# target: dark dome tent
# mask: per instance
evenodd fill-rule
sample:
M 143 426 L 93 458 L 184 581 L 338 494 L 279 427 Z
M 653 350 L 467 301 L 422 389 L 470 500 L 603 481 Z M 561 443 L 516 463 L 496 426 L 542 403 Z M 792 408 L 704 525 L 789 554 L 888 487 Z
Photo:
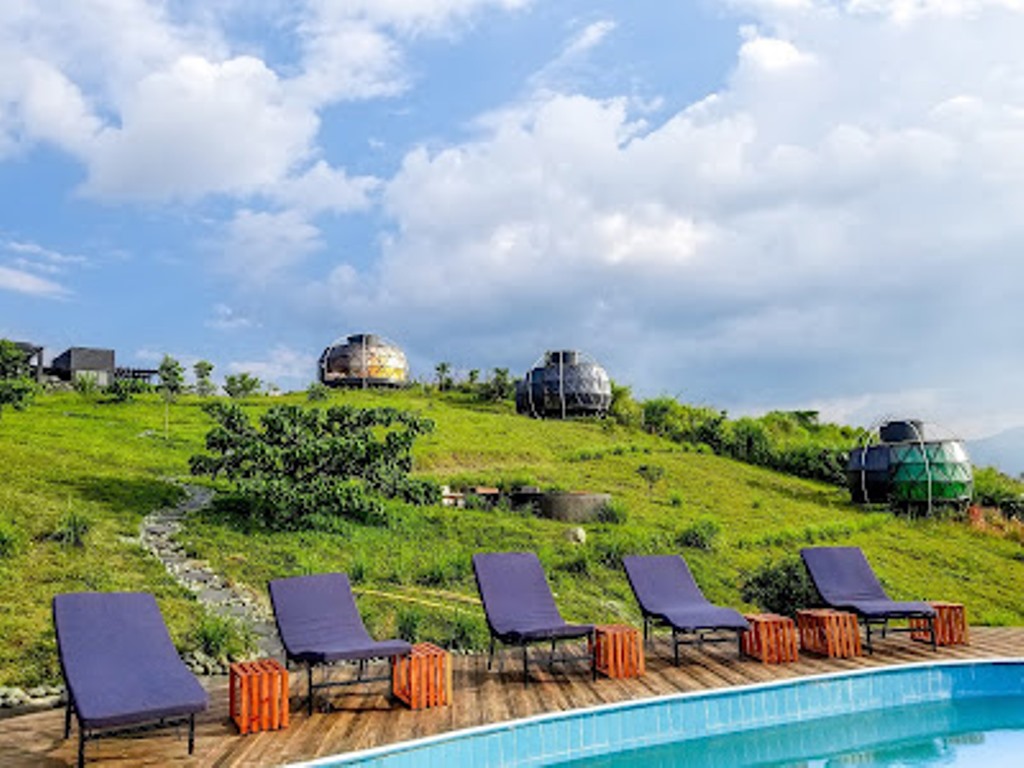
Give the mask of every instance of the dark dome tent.
M 596 361 L 580 352 L 572 350 L 548 351 L 516 385 L 516 408 L 518 413 L 543 418 L 564 418 L 578 416 L 598 416 L 606 414 L 611 402 L 611 381 L 606 372 Z
M 925 508 L 930 512 L 935 504 L 961 506 L 970 502 L 973 494 L 973 472 L 970 459 L 962 440 L 934 436 L 936 431 L 917 420 L 886 421 L 878 430 L 878 442 L 861 446 L 851 451 L 846 470 L 851 496 L 855 503 L 886 503 L 905 508 Z

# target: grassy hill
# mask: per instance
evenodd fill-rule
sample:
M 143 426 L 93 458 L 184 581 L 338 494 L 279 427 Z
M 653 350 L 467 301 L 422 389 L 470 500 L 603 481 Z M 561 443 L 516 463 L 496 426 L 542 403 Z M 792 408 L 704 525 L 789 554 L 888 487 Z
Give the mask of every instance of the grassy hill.
M 331 402 L 391 406 L 418 411 L 435 421 L 438 428 L 415 445 L 416 472 L 453 484 L 529 483 L 543 487 L 611 492 L 626 522 L 587 525 L 583 545 L 567 540 L 567 525 L 515 511 L 395 506 L 386 527 L 345 523 L 337 533 L 275 533 L 245 529 L 213 511 L 192 518 L 184 535 L 187 548 L 233 580 L 262 592 L 267 578 L 328 570 L 350 572 L 371 631 L 479 647 L 487 638 L 470 571 L 470 554 L 479 550 L 530 549 L 540 554 L 567 620 L 637 620 L 637 610 L 618 562 L 623 553 L 683 552 L 710 599 L 741 607 L 740 586 L 746 575 L 768 560 L 792 555 L 811 542 L 861 545 L 894 598 L 939 597 L 966 603 L 973 623 L 1024 624 L 1024 549 L 1020 542 L 978 531 L 953 521 L 909 520 L 851 506 L 843 489 L 773 473 L 606 422 L 545 422 L 516 416 L 508 405 L 482 405 L 459 393 L 332 392 Z M 174 479 L 188 479 L 188 456 L 201 451 L 210 424 L 198 398 L 187 397 L 171 407 L 169 437 L 164 434 L 164 404 L 154 395 L 123 404 L 101 403 L 76 394 L 43 395 L 27 412 L 5 411 L 0 422 L 0 584 L 0 684 L 30 684 L 58 677 L 48 605 L 55 592 L 84 589 L 145 589 L 156 594 L 178 645 L 186 647 L 202 611 L 137 544 L 138 524 L 146 513 L 180 497 Z M 659 464 L 666 473 L 651 491 L 636 470 L 640 464 Z M 255 413 L 278 402 L 305 402 L 301 394 L 281 398 L 256 398 L 245 406 Z M 83 547 L 65 543 L 87 523 Z

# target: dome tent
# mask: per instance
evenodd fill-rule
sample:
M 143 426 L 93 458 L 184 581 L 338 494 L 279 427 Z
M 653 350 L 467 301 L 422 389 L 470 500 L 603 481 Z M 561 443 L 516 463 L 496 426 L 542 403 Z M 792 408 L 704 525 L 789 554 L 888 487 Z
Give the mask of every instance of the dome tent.
M 935 504 L 962 505 L 970 501 L 973 494 L 973 471 L 969 456 L 961 440 L 950 438 L 939 439 L 919 421 L 915 420 L 886 421 L 878 430 L 878 443 L 861 446 L 851 451 L 846 472 L 852 499 L 857 503 L 887 503 L 904 508 L 926 508 L 929 513 Z
M 611 382 L 605 370 L 592 358 L 574 350 L 548 351 L 516 385 L 516 408 L 518 413 L 543 418 L 565 418 L 575 416 L 605 415 L 611 403 Z
M 374 334 L 353 334 L 344 340 L 339 339 L 326 348 L 319 359 L 319 371 L 321 383 L 333 386 L 362 387 L 375 386 L 396 387 L 406 385 L 408 378 L 408 364 L 404 353 L 397 345 L 382 337 Z

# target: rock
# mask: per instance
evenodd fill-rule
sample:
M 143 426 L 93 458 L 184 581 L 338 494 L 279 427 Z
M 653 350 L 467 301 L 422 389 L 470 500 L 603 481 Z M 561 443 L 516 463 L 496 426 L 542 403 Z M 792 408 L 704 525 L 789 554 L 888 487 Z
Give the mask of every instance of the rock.
M 38 699 L 48 695 L 48 691 L 46 687 L 41 686 L 37 686 L 27 690 L 26 692 L 29 698 L 34 699 Z
M 586 542 L 586 531 L 581 527 L 573 527 L 565 530 L 565 538 L 571 542 L 581 544 Z

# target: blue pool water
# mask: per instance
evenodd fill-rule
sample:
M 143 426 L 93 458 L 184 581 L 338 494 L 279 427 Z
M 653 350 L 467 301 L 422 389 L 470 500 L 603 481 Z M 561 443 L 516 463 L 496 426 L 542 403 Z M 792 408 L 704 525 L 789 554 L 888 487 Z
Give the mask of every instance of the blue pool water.
M 877 767 L 977 766 L 981 768 L 1018 768 L 1024 764 L 1024 696 L 1012 697 L 991 697 L 907 706 L 779 726 L 714 737 L 686 740 L 666 745 L 559 763 L 558 768 L 662 768 L 673 766 L 691 768 L 803 766 L 812 767 L 846 765 Z
M 382 768 L 448 768 L 452 766 L 588 768 L 618 766 L 863 766 L 1024 766 L 1024 659 L 931 663 L 833 674 L 697 693 L 672 695 L 504 722 L 314 761 L 306 765 L 328 768 L 351 766 Z

